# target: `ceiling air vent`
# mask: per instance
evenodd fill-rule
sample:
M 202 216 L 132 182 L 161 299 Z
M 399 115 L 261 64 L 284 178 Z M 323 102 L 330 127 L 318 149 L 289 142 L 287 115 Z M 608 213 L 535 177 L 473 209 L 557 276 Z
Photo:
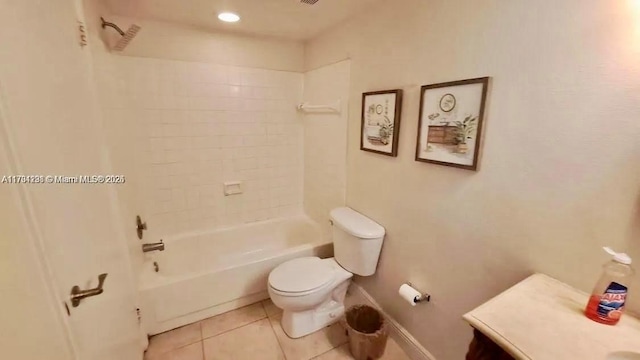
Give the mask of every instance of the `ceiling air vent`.
M 301 2 L 302 3 L 310 5 L 314 5 L 320 0 L 300 0 Z

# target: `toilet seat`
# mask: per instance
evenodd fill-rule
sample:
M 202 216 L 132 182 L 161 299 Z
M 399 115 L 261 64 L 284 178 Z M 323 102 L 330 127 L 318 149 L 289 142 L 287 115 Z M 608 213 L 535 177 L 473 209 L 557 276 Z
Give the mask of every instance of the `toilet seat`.
M 272 289 L 285 296 L 302 296 L 320 289 L 331 283 L 335 277 L 335 269 L 328 263 L 317 257 L 304 257 L 288 261 L 275 268 L 270 274 L 268 280 L 269 285 Z

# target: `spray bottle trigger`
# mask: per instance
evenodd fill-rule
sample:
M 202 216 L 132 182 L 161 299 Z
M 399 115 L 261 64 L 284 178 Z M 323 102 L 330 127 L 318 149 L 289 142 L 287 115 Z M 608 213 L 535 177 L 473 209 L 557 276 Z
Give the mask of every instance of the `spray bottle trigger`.
M 614 250 L 609 247 L 603 247 L 604 251 L 611 255 L 612 256 L 618 255 L 617 254 Z
M 612 249 L 608 247 L 603 247 L 604 250 L 613 257 L 614 261 L 627 265 L 629 265 L 632 263 L 632 259 L 625 253 L 618 253 L 616 252 Z

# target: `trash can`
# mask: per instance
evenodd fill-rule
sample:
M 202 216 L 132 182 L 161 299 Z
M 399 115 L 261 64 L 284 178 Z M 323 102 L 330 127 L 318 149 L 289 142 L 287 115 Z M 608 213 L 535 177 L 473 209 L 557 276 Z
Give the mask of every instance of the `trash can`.
M 381 358 L 384 353 L 388 336 L 386 321 L 380 312 L 370 306 L 364 305 L 356 305 L 349 308 L 346 312 L 342 322 L 346 330 L 349 341 L 350 352 L 356 360 L 373 360 Z

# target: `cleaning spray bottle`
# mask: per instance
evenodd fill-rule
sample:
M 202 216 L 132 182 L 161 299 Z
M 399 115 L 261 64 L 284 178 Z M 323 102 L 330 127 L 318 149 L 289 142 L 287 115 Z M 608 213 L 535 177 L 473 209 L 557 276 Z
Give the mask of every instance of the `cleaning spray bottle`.
M 590 319 L 597 322 L 609 325 L 614 325 L 618 323 L 623 312 L 631 278 L 634 274 L 634 270 L 631 266 L 632 260 L 626 253 L 617 253 L 608 247 L 602 248 L 608 253 L 613 256 L 612 260 L 603 266 L 603 272 L 592 293 L 585 311 L 585 315 Z

